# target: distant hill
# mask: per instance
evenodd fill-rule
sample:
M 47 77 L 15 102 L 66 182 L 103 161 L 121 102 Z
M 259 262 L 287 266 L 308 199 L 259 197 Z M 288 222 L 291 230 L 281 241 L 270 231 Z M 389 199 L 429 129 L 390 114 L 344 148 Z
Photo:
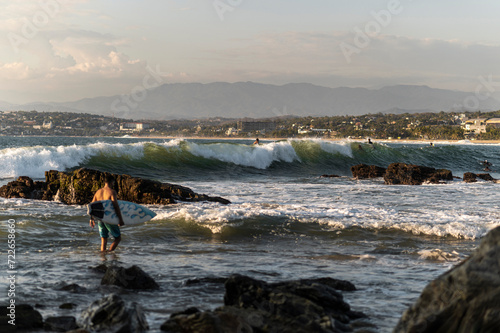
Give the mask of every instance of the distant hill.
M 362 115 L 372 113 L 387 113 L 461 111 L 460 105 L 474 97 L 474 93 L 431 88 L 427 86 L 402 85 L 390 86 L 375 90 L 360 88 L 330 88 L 304 83 L 292 83 L 280 86 L 250 82 L 224 83 L 219 82 L 206 84 L 197 83 L 175 84 L 165 84 L 137 95 L 121 95 L 106 97 L 87 98 L 73 102 L 59 103 L 34 103 L 22 105 L 14 105 L 4 102 L 0 102 L 0 107 L 21 110 L 80 112 L 136 119 L 188 119 L 210 117 L 223 117 L 238 118 L 242 117 L 263 118 L 287 115 L 309 116 Z M 500 101 L 491 97 L 480 102 L 478 109 L 486 112 L 500 109 Z M 465 108 L 463 110 L 476 111 Z

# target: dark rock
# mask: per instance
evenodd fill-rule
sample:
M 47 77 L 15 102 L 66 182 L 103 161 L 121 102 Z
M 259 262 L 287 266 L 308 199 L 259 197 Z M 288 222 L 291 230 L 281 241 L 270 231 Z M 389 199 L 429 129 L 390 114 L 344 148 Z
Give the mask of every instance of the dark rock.
M 93 267 L 89 267 L 91 270 L 97 273 L 105 273 L 108 267 L 108 266 L 104 264 L 101 264 Z
M 384 176 L 385 185 L 420 185 L 425 182 L 434 183 L 440 183 L 441 180 L 453 180 L 453 176 L 450 170 L 442 169 L 438 170 L 430 167 L 420 166 L 402 163 L 391 163 L 388 167 Z
M 5 185 L 0 188 L 0 197 L 11 198 L 37 199 L 42 199 L 43 186 L 43 182 L 35 182 L 30 178 L 25 176 L 21 176 L 15 181 L 13 181 Z
M 477 175 L 473 173 L 469 172 L 465 172 L 463 176 L 463 181 L 467 183 L 477 182 Z
M 488 181 L 492 181 L 496 180 L 489 174 L 488 173 L 484 174 L 477 174 L 477 177 L 483 180 Z
M 490 174 L 486 173 L 482 174 L 477 174 L 469 172 L 465 172 L 467 173 L 464 173 L 463 180 L 468 183 L 476 182 L 478 178 L 486 181 L 490 181 L 497 182 L 497 180 L 493 178 Z
M 59 332 L 64 332 L 78 328 L 75 317 L 71 316 L 61 316 L 59 317 L 50 317 L 46 318 L 44 323 L 44 327 L 46 331 Z
M 31 178 L 23 176 L 5 185 L 0 188 L 0 196 L 7 198 L 24 198 L 29 199 L 56 200 L 64 203 L 81 205 L 90 203 L 95 192 L 104 185 L 105 178 L 109 173 L 84 168 L 70 172 L 61 172 L 53 170 L 45 172 L 45 182 L 34 182 Z M 115 180 L 116 190 L 120 199 L 141 204 L 159 204 L 163 205 L 175 203 L 176 200 L 187 201 L 208 201 L 229 204 L 229 200 L 219 197 L 214 197 L 203 194 L 197 194 L 187 187 L 124 175 L 111 174 Z
M 418 300 L 405 312 L 394 330 L 395 333 L 412 332 L 430 333 L 435 332 L 475 332 L 479 333 L 498 332 L 500 327 L 500 226 L 488 233 L 481 243 L 479 247 L 471 256 L 449 271 L 443 274 L 426 286 Z
M 5 333 L 11 332 L 28 331 L 32 331 L 43 328 L 43 319 L 40 313 L 36 310 L 30 305 L 26 304 L 21 304 L 17 305 L 15 304 L 4 304 L 0 305 L 0 332 Z M 13 322 L 16 325 L 12 325 Z
M 324 174 L 320 176 L 322 177 L 320 178 L 336 178 L 340 177 L 339 175 L 331 174 Z
M 86 288 L 80 286 L 80 285 L 73 283 L 74 284 L 65 285 L 59 288 L 58 289 L 58 290 L 71 292 L 74 293 L 84 293 L 86 292 Z
M 92 303 L 87 309 L 83 311 L 78 322 L 81 328 L 91 331 L 103 331 L 115 333 L 136 332 L 144 332 L 149 328 L 144 314 L 140 305 L 134 302 L 128 305 L 126 305 L 122 298 L 115 294 L 112 294 Z
M 219 277 L 208 277 L 204 278 L 187 279 L 186 283 L 187 286 L 192 285 L 198 284 L 207 283 L 224 284 L 227 280 L 229 278 Z
M 386 171 L 386 169 L 378 166 L 372 165 L 360 164 L 351 167 L 351 171 L 354 178 L 358 179 L 373 178 L 383 177 Z
M 326 285 L 334 289 L 344 291 L 355 291 L 356 289 L 355 285 L 352 283 L 348 281 L 344 280 L 335 279 L 327 277 L 328 278 L 306 279 L 299 280 L 299 282 L 307 284 L 319 283 L 320 284 Z
M 226 292 L 224 298 L 224 306 L 218 308 L 213 311 L 201 312 L 196 309 L 174 314 L 160 328 L 169 332 L 290 332 L 338 332 L 351 329 L 350 324 L 351 320 L 365 316 L 363 314 L 352 312 L 349 305 L 343 301 L 343 296 L 329 285 L 351 290 L 355 289 L 354 285 L 331 279 L 308 279 L 270 284 L 241 275 L 233 275 L 225 282 Z
M 152 290 L 159 289 L 159 285 L 155 282 L 153 278 L 146 273 L 138 266 L 134 265 L 126 269 L 122 267 L 116 266 L 109 266 L 106 271 L 101 281 L 101 285 L 114 285 L 122 287 L 127 289 L 144 290 Z
M 73 308 L 77 307 L 77 305 L 73 303 L 64 303 L 59 306 L 60 309 L 75 309 Z
M 247 311 L 233 307 L 224 307 L 224 309 L 218 309 L 208 312 L 198 312 L 193 314 L 185 315 L 180 314 L 173 316 L 160 327 L 161 330 L 173 333 L 181 332 L 198 333 L 205 333 L 236 332 L 246 333 L 257 332 L 253 327 L 262 326 L 263 319 L 257 314 L 250 314 Z M 271 332 L 287 332 L 285 331 L 279 331 L 265 330 Z M 253 323 L 253 326 L 248 323 Z

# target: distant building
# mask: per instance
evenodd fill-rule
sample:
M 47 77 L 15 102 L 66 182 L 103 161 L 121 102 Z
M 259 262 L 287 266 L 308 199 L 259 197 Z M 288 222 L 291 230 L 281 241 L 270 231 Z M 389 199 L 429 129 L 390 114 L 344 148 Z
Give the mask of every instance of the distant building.
M 226 131 L 226 135 L 228 136 L 237 135 L 239 133 L 238 130 L 234 129 L 236 128 L 231 127 Z
M 465 121 L 464 128 L 466 132 L 477 134 L 484 133 L 486 132 L 486 119 L 482 118 L 478 118 L 474 119 L 469 119 Z
M 486 119 L 486 124 L 487 126 L 491 126 L 496 128 L 500 128 L 500 118 L 491 118 L 487 120 Z
M 265 121 L 238 121 L 237 126 L 238 131 L 243 132 L 262 132 L 275 130 L 276 126 L 277 125 L 273 122 Z
M 121 125 L 120 126 L 120 131 L 140 131 L 145 130 L 150 128 L 150 126 L 148 123 L 134 122 L 128 122 Z

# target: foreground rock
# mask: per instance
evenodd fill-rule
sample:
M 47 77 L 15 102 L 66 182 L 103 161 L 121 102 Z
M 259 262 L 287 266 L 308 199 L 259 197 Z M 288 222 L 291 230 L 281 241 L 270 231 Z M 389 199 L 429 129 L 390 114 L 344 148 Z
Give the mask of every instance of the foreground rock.
M 183 312 L 174 314 L 161 326 L 162 330 L 170 332 L 291 332 L 344 332 L 352 331 L 350 325 L 351 320 L 366 317 L 361 313 L 353 312 L 344 300 L 342 295 L 331 286 L 337 286 L 351 290 L 356 288 L 348 282 L 330 279 L 304 280 L 271 284 L 240 275 L 233 275 L 225 281 L 226 292 L 224 299 L 224 306 L 218 308 L 213 311 L 201 312 L 194 308 L 190 308 Z
M 43 319 L 40 313 L 30 305 L 24 304 L 15 305 L 17 304 L 2 304 L 0 307 L 0 332 L 5 333 L 10 332 L 35 331 L 43 328 Z
M 91 304 L 87 309 L 83 311 L 81 317 L 78 322 L 81 328 L 91 331 L 102 331 L 114 333 L 123 332 L 131 333 L 138 332 L 144 332 L 149 328 L 144 314 L 140 305 L 134 302 L 130 304 L 126 304 L 121 297 L 115 294 L 111 294 Z
M 71 316 L 61 316 L 59 317 L 50 317 L 46 318 L 44 324 L 44 328 L 46 331 L 55 332 L 65 332 L 79 328 L 77 326 L 75 317 Z
M 460 332 L 492 333 L 500 331 L 500 226 L 488 233 L 477 250 L 466 260 L 454 268 L 439 277 L 426 286 L 417 302 L 405 312 L 394 330 L 395 333 L 412 332 L 430 333 L 437 332 L 445 333 Z
M 101 285 L 114 285 L 122 287 L 127 289 L 142 290 L 154 290 L 159 289 L 159 285 L 155 281 L 155 280 L 146 273 L 138 266 L 135 265 L 128 268 L 127 269 L 119 266 L 109 266 L 106 271 L 101 281 Z
M 0 188 L 0 197 L 48 200 L 54 200 L 69 204 L 83 205 L 91 202 L 94 194 L 100 187 L 104 186 L 104 179 L 109 173 L 83 168 L 68 173 L 53 170 L 45 172 L 45 182 L 35 181 L 28 177 L 23 176 L 5 185 Z M 209 201 L 230 204 L 229 200 L 219 197 L 213 197 L 202 194 L 197 194 L 187 187 L 124 175 L 111 174 L 115 180 L 119 199 L 142 204 L 159 204 L 164 205 L 174 203 L 178 200 L 185 201 Z

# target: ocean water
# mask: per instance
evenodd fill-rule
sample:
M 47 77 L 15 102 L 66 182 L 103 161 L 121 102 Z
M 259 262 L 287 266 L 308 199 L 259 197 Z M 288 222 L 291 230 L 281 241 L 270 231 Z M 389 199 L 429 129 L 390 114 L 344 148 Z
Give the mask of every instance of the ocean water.
M 0 137 L 0 186 L 22 175 L 43 181 L 45 170 L 68 171 L 83 167 L 136 176 L 188 186 L 196 192 L 225 197 L 233 202 L 229 206 L 212 203 L 180 203 L 168 206 L 150 206 L 158 215 L 151 221 L 141 225 L 122 228 L 123 240 L 114 254 L 100 254 L 98 231 L 89 227 L 85 206 L 69 206 L 54 202 L 0 198 L 0 237 L 3 277 L 12 269 L 16 271 L 15 304 L 26 303 L 36 306 L 43 316 L 79 315 L 90 303 L 112 292 L 117 292 L 128 301 L 135 301 L 143 306 L 152 332 L 160 332 L 159 327 L 173 313 L 195 305 L 205 311 L 223 305 L 224 286 L 214 284 L 186 285 L 187 279 L 226 276 L 237 272 L 270 282 L 304 278 L 329 277 L 348 280 L 356 285 L 358 291 L 342 293 L 353 309 L 367 314 L 378 332 L 390 332 L 405 309 L 416 300 L 426 284 L 468 256 L 488 231 L 499 225 L 499 184 L 482 181 L 468 185 L 459 179 L 438 185 L 404 186 L 386 186 L 382 179 L 356 180 L 351 177 L 350 167 L 359 163 L 374 164 L 385 167 L 394 162 L 404 162 L 452 170 L 454 176 L 462 177 L 464 172 L 482 173 L 481 161 L 487 159 L 493 164 L 491 175 L 500 179 L 500 146 L 475 144 L 468 142 L 435 142 L 435 146 L 408 142 L 377 142 L 373 145 L 353 141 L 297 140 L 262 140 L 259 146 L 252 145 L 253 140 L 226 140 L 101 138 Z M 137 264 L 160 284 L 161 290 L 130 292 L 100 284 L 100 275 L 89 269 L 104 262 L 112 262 L 127 267 Z M 8 220 L 15 221 L 15 262 L 13 267 L 8 267 Z M 6 278 L 1 278 L 0 288 L 4 302 L 8 301 L 9 282 Z M 78 284 L 82 289 L 75 292 L 61 290 L 65 285 Z M 76 307 L 71 310 L 59 309 L 62 303 L 73 303 Z M 337 178 L 321 178 L 322 174 L 337 174 Z

